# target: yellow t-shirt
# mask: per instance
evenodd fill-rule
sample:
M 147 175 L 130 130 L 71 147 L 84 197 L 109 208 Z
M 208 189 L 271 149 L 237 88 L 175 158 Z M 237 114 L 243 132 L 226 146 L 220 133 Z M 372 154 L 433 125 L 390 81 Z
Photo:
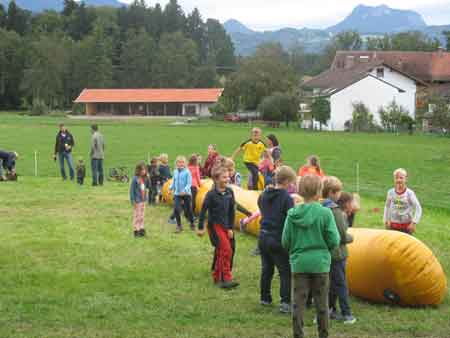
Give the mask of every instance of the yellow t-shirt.
M 258 165 L 261 157 L 266 148 L 265 144 L 261 141 L 259 141 L 256 143 L 251 140 L 249 140 L 241 144 L 241 148 L 244 152 L 243 157 L 244 162 L 248 163 L 252 163 L 256 165 Z

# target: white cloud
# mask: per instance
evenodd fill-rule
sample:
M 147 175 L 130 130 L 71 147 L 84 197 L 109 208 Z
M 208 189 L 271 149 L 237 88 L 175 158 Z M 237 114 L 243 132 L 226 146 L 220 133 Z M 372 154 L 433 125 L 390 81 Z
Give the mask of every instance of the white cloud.
M 416 10 L 423 15 L 428 24 L 450 24 L 450 0 L 392 0 L 388 1 L 372 0 L 271 0 L 228 0 L 224 1 L 208 0 L 178 0 L 185 12 L 190 12 L 194 7 L 198 8 L 204 17 L 217 18 L 223 22 L 231 18 L 237 19 L 252 28 L 260 30 L 284 27 L 301 27 L 324 28 L 338 22 L 351 12 L 354 7 L 361 3 L 368 5 L 379 5 L 385 3 L 394 8 Z M 147 1 L 150 5 L 154 5 L 157 1 Z M 169 0 L 159 1 L 163 6 Z M 129 3 L 133 0 L 120 0 Z

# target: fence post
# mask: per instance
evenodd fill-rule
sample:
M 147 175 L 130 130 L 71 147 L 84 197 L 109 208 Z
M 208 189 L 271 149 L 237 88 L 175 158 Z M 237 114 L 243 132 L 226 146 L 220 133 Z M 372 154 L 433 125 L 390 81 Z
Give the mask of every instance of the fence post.
M 36 150 L 34 153 L 34 165 L 35 177 L 39 176 L 38 175 L 38 158 L 37 160 L 38 153 Z
M 356 191 L 359 195 L 360 193 L 360 166 L 358 161 L 356 164 Z

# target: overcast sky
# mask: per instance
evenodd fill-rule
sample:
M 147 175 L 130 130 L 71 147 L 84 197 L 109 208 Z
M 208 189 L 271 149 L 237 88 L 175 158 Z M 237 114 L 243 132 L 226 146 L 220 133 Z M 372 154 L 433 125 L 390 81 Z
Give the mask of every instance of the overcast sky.
M 391 0 L 387 1 L 365 0 L 226 0 L 222 1 L 212 0 L 178 0 L 185 12 L 190 12 L 194 7 L 198 8 L 204 17 L 210 17 L 218 19 L 223 22 L 231 18 L 238 20 L 255 30 L 274 29 L 284 27 L 297 27 L 324 28 L 337 23 L 348 15 L 354 7 L 361 3 L 368 5 L 379 5 L 384 3 L 394 8 L 415 10 L 422 14 L 428 24 L 450 24 L 450 0 Z M 153 5 L 158 1 L 164 6 L 169 0 L 156 1 L 152 0 L 146 0 L 148 4 Z M 133 0 L 119 0 L 128 3 Z

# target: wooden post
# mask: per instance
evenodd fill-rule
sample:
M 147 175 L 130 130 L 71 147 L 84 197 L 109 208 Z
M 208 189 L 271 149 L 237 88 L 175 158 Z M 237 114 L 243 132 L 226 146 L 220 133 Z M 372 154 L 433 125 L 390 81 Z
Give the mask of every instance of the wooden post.
M 148 107 L 148 103 L 145 104 L 146 108 L 146 116 L 150 115 L 149 114 Z
M 165 102 L 163 108 L 164 116 L 168 115 L 167 114 L 167 109 L 166 104 Z
M 129 105 L 129 115 L 132 115 L 131 104 L 130 102 Z
M 34 165 L 35 177 L 39 176 L 38 175 L 38 160 L 37 158 L 38 154 L 36 150 L 34 153 L 34 161 L 35 167 Z
M 360 191 L 360 166 L 358 161 L 356 164 L 356 191 L 359 195 Z

